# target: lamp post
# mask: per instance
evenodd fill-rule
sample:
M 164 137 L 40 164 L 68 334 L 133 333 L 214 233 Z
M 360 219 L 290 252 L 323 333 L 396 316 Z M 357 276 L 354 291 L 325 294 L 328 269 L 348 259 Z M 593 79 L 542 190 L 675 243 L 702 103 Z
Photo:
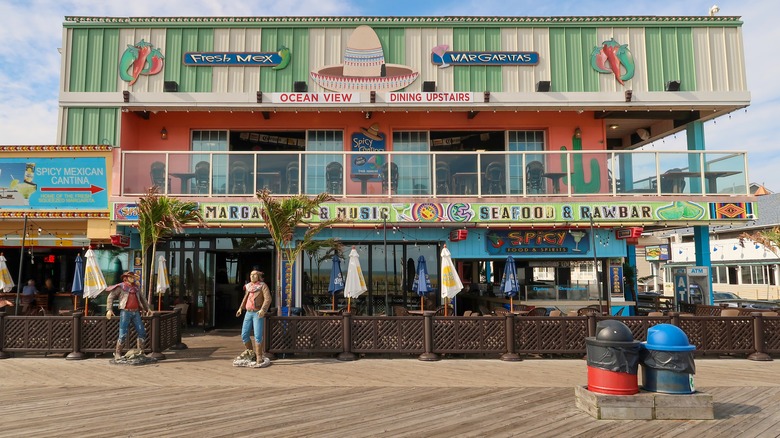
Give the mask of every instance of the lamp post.
M 383 234 L 384 256 L 384 260 L 385 302 L 385 313 L 387 316 L 391 316 L 391 308 L 389 304 L 389 295 L 388 291 L 389 287 L 388 282 L 388 262 L 387 239 L 387 211 L 383 211 L 382 215 L 383 221 Z
M 23 215 L 24 219 L 22 233 L 22 237 L 20 255 L 18 273 L 17 287 L 17 291 L 14 308 L 14 314 L 18 316 L 19 302 L 19 295 L 21 294 L 23 285 L 22 286 L 22 281 L 23 263 L 26 240 L 27 228 L 27 221 L 28 217 L 26 213 Z
M 599 276 L 599 270 L 597 254 L 595 238 L 593 217 L 592 212 L 589 214 L 590 226 L 591 238 L 591 242 L 593 253 L 594 263 L 594 267 L 598 296 L 599 306 L 602 310 L 602 291 L 601 282 Z

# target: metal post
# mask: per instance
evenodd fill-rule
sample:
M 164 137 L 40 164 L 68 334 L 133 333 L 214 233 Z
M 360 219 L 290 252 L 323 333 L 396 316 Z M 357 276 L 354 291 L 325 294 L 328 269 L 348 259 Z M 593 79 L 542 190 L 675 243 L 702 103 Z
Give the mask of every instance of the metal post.
M 596 315 L 590 314 L 591 315 L 587 315 L 587 329 L 588 335 L 589 337 L 593 337 L 597 335 L 596 330 L 597 323 L 596 319 Z
M 74 311 L 71 319 L 72 329 L 72 351 L 66 356 L 66 360 L 81 360 L 86 359 L 86 355 L 81 350 L 83 341 L 82 334 L 82 329 L 83 313 L 81 312 Z
M 0 359 L 6 359 L 11 357 L 11 355 L 3 350 L 5 343 L 5 312 L 0 311 Z
M 424 352 L 417 359 L 421 361 L 437 361 L 440 359 L 438 355 L 433 352 L 433 316 L 434 312 L 430 311 L 423 311 L 423 342 Z
M 591 210 L 589 217 L 590 221 L 591 243 L 593 252 L 594 264 L 594 268 L 597 287 L 600 312 L 603 311 L 602 304 L 602 290 L 601 283 L 599 275 L 599 270 L 595 238 L 594 227 L 593 215 Z
M 514 331 L 515 319 L 515 315 L 512 313 L 508 313 L 505 317 L 505 336 L 507 352 L 501 355 L 500 359 L 504 361 L 519 361 L 521 360 L 519 356 L 515 350 L 515 335 Z
M 271 334 L 272 336 L 271 327 L 271 318 L 277 318 L 269 314 L 268 314 L 263 318 L 263 335 L 262 342 L 264 345 L 264 356 L 271 360 L 276 360 L 276 356 L 270 351 L 272 343 L 271 342 Z
M 176 322 L 174 326 L 176 333 L 176 343 L 169 347 L 172 350 L 183 350 L 188 348 L 188 346 L 182 342 L 182 333 L 181 320 L 182 316 L 185 316 L 185 325 L 186 327 L 186 316 L 187 315 L 182 315 L 181 308 L 177 307 L 174 311 L 175 319 Z
M 161 325 L 161 321 L 160 312 L 154 312 L 151 318 L 150 333 L 148 334 L 151 339 L 151 352 L 150 356 L 158 360 L 163 360 L 167 358 L 161 351 L 161 341 L 160 337 L 162 336 Z M 176 322 L 178 325 L 178 320 Z
M 26 213 L 23 215 L 24 219 L 22 234 L 22 239 L 18 272 L 17 288 L 17 292 L 15 302 L 14 314 L 18 316 L 19 302 L 19 297 L 22 291 L 23 286 L 22 283 L 22 271 L 24 255 L 24 251 L 26 242 L 26 238 L 27 222 L 28 217 Z
M 387 239 L 387 211 L 383 211 L 383 225 L 384 235 L 383 239 L 384 251 L 384 261 L 385 295 L 385 315 L 392 316 L 391 312 L 391 307 L 389 301 L 389 296 L 388 291 L 389 287 L 388 280 L 388 262 Z
M 757 361 L 773 361 L 772 357 L 766 353 L 764 334 L 764 327 L 763 314 L 760 312 L 755 312 L 751 314 L 753 317 L 753 335 L 755 352 L 749 355 L 746 359 Z
M 351 320 L 352 316 L 349 312 L 343 313 L 342 322 L 342 335 L 343 351 L 337 355 L 337 360 L 346 361 L 352 361 L 356 360 L 356 356 L 351 350 L 352 343 L 351 324 Z

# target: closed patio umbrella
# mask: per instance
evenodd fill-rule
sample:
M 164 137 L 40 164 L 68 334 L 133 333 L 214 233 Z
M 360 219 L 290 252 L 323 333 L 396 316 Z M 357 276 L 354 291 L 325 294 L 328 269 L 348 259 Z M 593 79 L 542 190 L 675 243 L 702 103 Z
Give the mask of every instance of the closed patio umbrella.
M 353 246 L 350 252 L 349 257 L 348 271 L 347 274 L 344 287 L 344 294 L 348 300 L 347 312 L 351 312 L 351 298 L 358 298 L 363 293 L 367 291 L 367 288 L 360 264 L 358 252 L 357 252 L 355 247 Z
M 0 255 L 0 289 L 5 293 L 12 291 L 15 286 L 15 284 L 12 279 L 11 275 L 7 266 L 6 259 L 1 252 Z
M 442 249 L 441 254 L 442 259 L 441 264 L 441 295 L 445 302 L 445 316 L 447 316 L 449 302 L 463 289 L 463 285 L 458 275 L 452 260 L 450 252 L 445 243 Z
M 84 288 L 84 269 L 83 260 L 80 254 L 77 255 L 75 262 L 75 266 L 74 279 L 72 285 L 71 291 L 73 295 L 73 303 L 74 311 L 77 309 L 78 297 L 83 294 Z
M 337 294 L 345 289 L 345 282 L 341 270 L 340 262 L 340 258 L 335 254 L 332 259 L 332 267 L 329 280 L 328 291 L 332 296 L 332 310 L 335 310 L 335 298 L 336 294 Z
M 86 264 L 84 275 L 83 294 L 85 301 L 85 313 L 88 313 L 88 302 L 89 298 L 95 298 L 106 289 L 107 285 L 102 272 L 97 262 L 95 252 L 89 248 L 85 254 Z
M 412 288 L 412 290 L 420 296 L 421 307 L 421 311 L 424 310 L 424 296 L 431 292 L 433 289 L 430 280 L 425 259 L 422 255 L 419 257 Z
M 158 297 L 158 311 L 162 310 L 161 309 L 161 297 L 170 287 L 168 276 L 166 263 L 166 259 L 161 255 L 158 259 L 157 273 L 156 290 Z
M 510 299 L 510 311 L 514 311 L 513 304 L 513 298 L 518 296 L 520 287 L 519 282 L 517 278 L 517 274 L 515 262 L 512 256 L 508 256 L 506 262 L 503 277 L 500 284 L 500 290 L 504 295 Z
M 409 257 L 406 262 L 404 273 L 404 279 L 405 283 L 404 288 L 404 301 L 406 304 L 407 300 L 408 293 L 412 291 L 415 273 L 415 264 L 413 258 Z

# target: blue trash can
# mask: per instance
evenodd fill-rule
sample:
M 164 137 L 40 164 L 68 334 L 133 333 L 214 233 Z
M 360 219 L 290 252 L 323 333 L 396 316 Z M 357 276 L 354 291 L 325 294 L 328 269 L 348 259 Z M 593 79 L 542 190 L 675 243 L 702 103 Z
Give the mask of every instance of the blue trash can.
M 648 391 L 672 394 L 690 394 L 695 392 L 694 380 L 695 366 L 693 357 L 695 346 L 690 344 L 686 334 L 679 327 L 669 324 L 660 324 L 648 329 L 647 341 L 643 343 L 640 355 L 640 362 L 642 370 L 643 389 Z

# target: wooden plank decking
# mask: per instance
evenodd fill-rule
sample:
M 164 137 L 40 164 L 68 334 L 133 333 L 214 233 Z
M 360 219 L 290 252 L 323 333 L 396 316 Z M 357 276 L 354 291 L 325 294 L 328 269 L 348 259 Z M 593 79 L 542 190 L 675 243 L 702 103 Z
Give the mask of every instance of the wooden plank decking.
M 276 360 L 273 366 L 260 370 L 231 367 L 231 360 L 241 351 L 238 334 L 214 334 L 184 338 L 190 349 L 179 352 L 166 352 L 168 360 L 140 367 L 111 365 L 107 357 L 68 362 L 61 358 L 33 356 L 0 360 L 0 436 L 263 436 L 461 436 L 706 437 L 714 436 L 777 437 L 780 431 L 780 362 L 754 362 L 735 358 L 697 360 L 696 387 L 714 396 L 716 420 L 597 421 L 574 406 L 574 386 L 586 384 L 586 364 L 582 359 L 554 360 L 531 359 L 512 363 L 489 359 L 448 359 L 437 362 L 422 362 L 415 359 L 366 359 L 342 363 L 331 358 L 307 357 Z

